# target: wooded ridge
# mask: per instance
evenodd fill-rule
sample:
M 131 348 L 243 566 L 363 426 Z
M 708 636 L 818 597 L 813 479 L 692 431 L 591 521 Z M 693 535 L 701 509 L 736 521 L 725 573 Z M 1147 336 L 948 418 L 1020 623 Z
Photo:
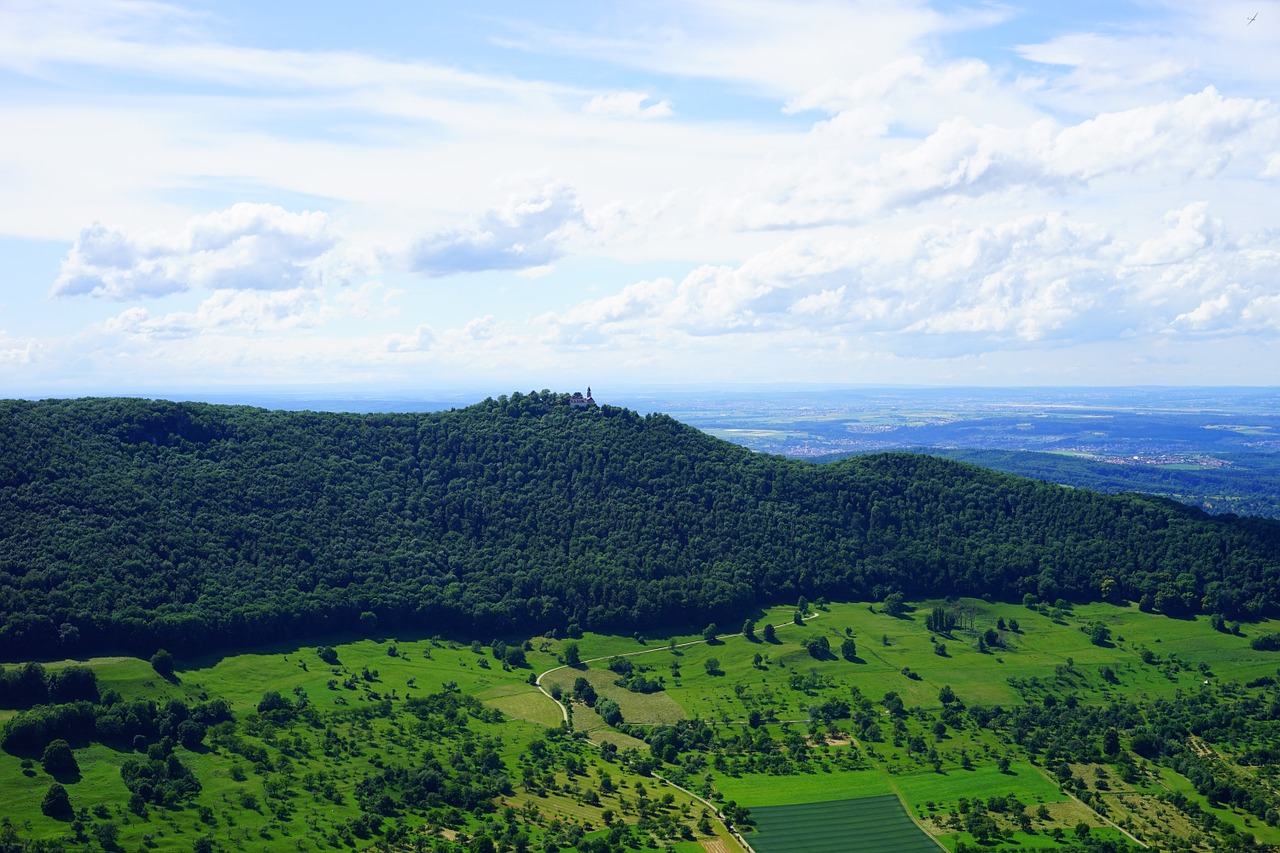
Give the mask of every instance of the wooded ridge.
M 924 455 L 890 453 L 823 465 L 752 453 L 664 417 L 608 406 L 571 409 L 568 395 L 545 391 L 497 398 L 451 412 L 373 415 L 270 411 L 243 407 L 128 399 L 0 401 L 0 659 L 26 659 L 114 647 L 146 655 L 162 647 L 178 654 L 348 629 L 408 629 L 489 637 L 512 630 L 638 630 L 649 626 L 730 621 L 760 603 L 810 596 L 878 600 L 888 594 L 1134 600 L 1177 617 L 1201 612 L 1245 619 L 1280 611 L 1280 521 L 1219 517 L 1159 499 L 1072 490 Z

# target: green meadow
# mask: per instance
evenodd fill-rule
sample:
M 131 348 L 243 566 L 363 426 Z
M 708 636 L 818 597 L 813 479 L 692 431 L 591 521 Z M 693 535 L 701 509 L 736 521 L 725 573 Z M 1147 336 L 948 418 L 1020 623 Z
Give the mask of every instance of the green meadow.
M 101 848 L 160 850 L 459 849 L 488 838 L 499 849 L 571 849 L 599 841 L 624 849 L 695 850 L 701 838 L 727 851 L 735 846 L 720 819 L 742 828 L 758 851 L 820 848 L 821 838 L 873 838 L 852 817 L 874 806 L 876 826 L 897 826 L 896 845 L 927 833 L 945 846 L 1050 848 L 1071 841 L 1135 838 L 1159 847 L 1175 831 L 1199 839 L 1190 849 L 1211 849 L 1214 825 L 1280 845 L 1280 832 L 1253 803 L 1216 801 L 1173 768 L 1191 746 L 1202 769 L 1222 779 L 1275 781 L 1274 771 L 1249 764 L 1249 752 L 1275 743 L 1261 728 L 1236 731 L 1234 743 L 1210 730 L 1154 756 L 1139 736 L 1159 724 L 1160 701 L 1274 702 L 1279 653 L 1251 649 L 1251 638 L 1278 630 L 1274 623 L 1244 625 L 1239 636 L 1214 629 L 1208 620 L 1175 620 L 1112 604 L 1041 606 L 937 599 L 889 616 L 880 603 L 820 603 L 797 625 L 794 606 L 753 613 L 754 639 L 741 635 L 742 623 L 718 626 L 710 643 L 695 629 L 672 635 L 505 638 L 523 650 L 524 665 L 509 665 L 494 644 L 430 637 L 333 637 L 328 642 L 182 660 L 167 679 L 145 661 L 122 657 L 46 663 L 48 673 L 78 664 L 93 669 L 100 695 L 190 706 L 225 699 L 230 715 L 189 747 L 157 735 L 130 742 L 72 739 L 76 773 L 46 773 L 38 749 L 0 751 L 0 810 L 19 837 Z M 1058 743 L 1039 715 L 1063 701 L 1082 713 L 1130 706 L 1117 753 L 1099 754 L 1094 730 L 1083 743 Z M 172 757 L 199 781 L 199 791 L 167 802 L 141 803 L 121 776 L 126 764 L 151 754 Z M 619 656 L 663 688 L 645 693 L 630 691 L 608 664 Z M 42 801 L 55 779 L 66 788 L 73 814 L 58 819 L 42 814 Z M 959 625 L 945 633 L 928 630 L 926 618 L 937 606 L 958 614 Z M 622 722 L 611 725 L 600 715 L 603 701 L 616 703 Z M 653 771 L 695 793 L 699 800 L 650 776 Z M 581 680 L 595 693 L 591 704 L 575 695 Z M 12 722 L 28 712 L 9 707 L 0 719 Z M 564 665 L 572 642 L 582 663 Z M 1108 629 L 1103 643 L 1091 641 L 1099 623 Z

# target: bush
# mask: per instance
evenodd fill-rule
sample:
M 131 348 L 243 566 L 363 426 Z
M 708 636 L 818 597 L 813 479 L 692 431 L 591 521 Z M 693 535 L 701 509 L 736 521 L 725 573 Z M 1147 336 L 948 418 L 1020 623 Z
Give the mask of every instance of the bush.
M 1280 651 L 1280 633 L 1270 633 L 1268 634 L 1263 634 L 1253 638 L 1250 642 L 1251 649 L 1265 651 Z

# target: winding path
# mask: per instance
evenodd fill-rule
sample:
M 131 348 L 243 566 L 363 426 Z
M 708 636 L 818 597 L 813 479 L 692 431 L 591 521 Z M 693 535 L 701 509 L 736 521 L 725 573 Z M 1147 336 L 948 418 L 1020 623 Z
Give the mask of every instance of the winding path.
M 742 847 L 748 853 L 756 852 L 737 830 L 726 821 L 723 814 L 715 804 L 695 793 L 679 785 L 656 772 L 652 772 L 652 776 L 667 785 L 680 791 L 705 805 L 726 830 Z M 628 653 L 604 655 L 579 661 L 583 665 L 618 657 L 627 657 L 666 651 L 711 642 L 704 639 L 643 649 Z M 562 664 L 539 674 L 536 678 L 534 684 L 541 693 L 556 703 L 560 710 L 563 722 L 568 726 L 570 719 L 567 705 L 554 697 L 543 685 L 543 679 L 550 674 L 564 669 L 575 668 Z M 729 638 L 744 636 L 742 632 L 726 634 L 718 637 Z M 819 614 L 815 612 L 802 617 L 806 620 L 816 619 Z M 775 629 L 782 628 L 795 623 L 790 622 L 773 625 Z M 587 742 L 598 749 L 602 744 L 587 738 Z

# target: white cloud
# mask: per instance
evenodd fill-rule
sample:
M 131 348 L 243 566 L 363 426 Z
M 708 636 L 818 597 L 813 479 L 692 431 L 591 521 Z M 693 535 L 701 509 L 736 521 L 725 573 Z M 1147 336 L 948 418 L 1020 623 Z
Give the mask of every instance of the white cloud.
M 1244 173 L 1257 174 L 1280 141 L 1280 114 L 1271 103 L 1245 98 L 1226 98 L 1211 87 L 1176 100 L 1107 114 L 1064 128 L 1047 118 L 1017 127 L 977 125 L 962 115 L 943 122 L 923 140 L 898 146 L 869 163 L 858 157 L 859 138 L 851 138 L 830 123 L 819 126 L 811 136 L 810 155 L 779 168 L 763 169 L 752 183 L 758 188 L 735 199 L 724 214 L 745 228 L 798 227 L 833 222 L 860 222 L 887 212 L 950 199 L 993 197 L 1016 190 L 1046 193 L 1078 193 L 1104 179 L 1156 173 L 1174 180 L 1213 177 L 1245 157 Z
M 20 338 L 11 336 L 4 330 L 0 330 L 0 364 L 22 365 L 30 363 L 39 343 L 33 338 Z
M 488 211 L 466 228 L 442 230 L 420 237 L 410 249 L 408 265 L 411 270 L 431 276 L 490 270 L 524 270 L 544 266 L 562 255 L 562 244 L 575 229 L 581 230 L 585 223 L 582 207 L 574 190 L 552 185 L 531 198 L 512 198 L 504 208 Z
M 193 289 L 226 290 L 287 290 L 319 286 L 321 269 L 318 261 L 337 243 L 329 229 L 326 215 L 318 212 L 291 213 L 277 206 L 241 203 L 223 211 L 195 218 L 179 233 L 134 235 L 97 224 L 82 230 L 63 264 L 52 291 L 55 296 L 87 295 L 119 300 L 161 296 Z
M 177 311 L 153 317 L 144 307 L 132 307 L 101 324 L 104 331 L 144 339 L 176 339 L 193 337 L 213 332 L 270 333 L 313 328 L 336 316 L 336 310 L 327 304 L 322 293 L 312 288 L 306 287 L 283 291 L 265 292 L 257 291 L 217 290 L 201 302 L 197 310 L 190 312 Z
M 889 353 L 977 354 L 1038 345 L 1062 346 L 1184 331 L 1197 333 L 1275 332 L 1280 295 L 1280 234 L 1248 237 L 1205 236 L 1225 229 L 1199 203 L 1168 214 L 1164 234 L 1135 246 L 1106 228 L 1056 215 L 1029 215 L 989 226 L 966 222 L 904 230 L 886 229 L 855 239 L 794 238 L 737 266 L 701 266 L 678 282 L 668 279 L 638 282 L 612 295 L 538 318 L 552 340 L 574 345 L 614 336 L 640 337 L 681 346 L 681 338 L 728 334 L 801 336 L 818 332 L 851 342 L 872 334 Z
M 432 349 L 438 339 L 435 333 L 427 324 L 420 324 L 409 334 L 393 334 L 386 339 L 385 347 L 388 352 L 424 352 Z
M 594 96 L 583 108 L 584 113 L 612 117 L 648 119 L 669 117 L 674 114 L 671 102 L 666 99 L 646 105 L 650 98 L 647 92 L 617 92 L 608 94 Z

